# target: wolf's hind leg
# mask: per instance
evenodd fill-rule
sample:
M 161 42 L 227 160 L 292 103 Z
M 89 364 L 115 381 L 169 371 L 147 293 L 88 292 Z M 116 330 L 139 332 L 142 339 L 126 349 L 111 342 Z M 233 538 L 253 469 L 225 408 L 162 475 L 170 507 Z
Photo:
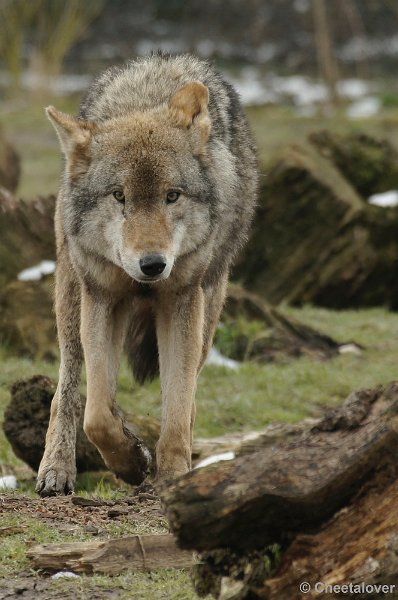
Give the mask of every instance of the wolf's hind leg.
M 79 386 L 82 362 L 82 350 L 80 340 L 80 291 L 78 282 L 66 252 L 59 256 L 56 277 L 56 292 L 55 303 L 60 351 L 61 357 L 58 386 L 51 405 L 50 420 L 46 437 L 45 451 L 39 469 L 36 490 L 41 496 L 49 496 L 58 494 L 69 493 L 73 491 L 76 474 L 75 449 L 76 439 L 76 426 L 80 412 L 80 397 Z

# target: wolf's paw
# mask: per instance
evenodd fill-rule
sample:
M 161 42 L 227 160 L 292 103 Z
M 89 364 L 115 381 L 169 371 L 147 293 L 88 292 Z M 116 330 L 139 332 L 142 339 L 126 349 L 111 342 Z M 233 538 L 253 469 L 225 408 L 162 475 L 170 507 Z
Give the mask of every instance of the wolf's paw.
M 39 471 L 36 487 L 36 491 L 41 497 L 45 497 L 59 495 L 67 495 L 73 493 L 74 489 L 75 474 L 68 471 L 64 468 L 52 468 L 50 467 Z
M 151 454 L 143 442 L 136 436 L 129 431 L 126 431 L 123 446 L 115 451 L 105 453 L 100 450 L 105 463 L 113 473 L 127 483 L 134 485 L 138 485 L 143 482 L 149 473 L 152 460 Z

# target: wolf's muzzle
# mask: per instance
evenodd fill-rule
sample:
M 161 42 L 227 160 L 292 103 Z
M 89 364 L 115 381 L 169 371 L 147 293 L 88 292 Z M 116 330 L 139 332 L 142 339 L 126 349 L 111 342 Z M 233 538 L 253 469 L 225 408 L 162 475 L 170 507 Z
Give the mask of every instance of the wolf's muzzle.
M 150 254 L 145 256 L 139 260 L 139 265 L 142 272 L 145 276 L 150 277 L 155 277 L 159 275 L 163 272 L 165 268 L 167 263 L 165 257 L 160 254 Z

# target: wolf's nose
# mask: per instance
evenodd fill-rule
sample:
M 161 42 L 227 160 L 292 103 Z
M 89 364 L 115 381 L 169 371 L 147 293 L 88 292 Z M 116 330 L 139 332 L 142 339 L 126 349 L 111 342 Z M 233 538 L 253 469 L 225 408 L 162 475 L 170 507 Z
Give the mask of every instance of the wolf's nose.
M 157 276 L 163 272 L 166 266 L 166 261 L 164 256 L 159 254 L 149 254 L 142 258 L 139 262 L 140 268 L 143 273 L 148 276 L 151 277 Z

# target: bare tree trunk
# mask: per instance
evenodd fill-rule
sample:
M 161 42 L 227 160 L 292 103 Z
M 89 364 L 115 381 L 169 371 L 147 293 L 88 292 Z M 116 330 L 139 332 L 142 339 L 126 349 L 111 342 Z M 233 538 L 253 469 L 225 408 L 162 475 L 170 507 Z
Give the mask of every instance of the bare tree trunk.
M 340 2 L 341 8 L 348 22 L 353 35 L 362 41 L 361 55 L 357 62 L 357 74 L 359 77 L 366 78 L 368 77 L 368 58 L 365 46 L 365 42 L 366 34 L 362 17 L 354 0 L 341 0 Z
M 339 78 L 337 62 L 334 54 L 330 28 L 328 21 L 327 9 L 325 0 L 312 0 L 314 24 L 315 42 L 316 47 L 319 71 L 328 88 L 330 99 L 333 106 L 337 106 L 339 102 L 339 98 L 337 88 L 337 83 Z

